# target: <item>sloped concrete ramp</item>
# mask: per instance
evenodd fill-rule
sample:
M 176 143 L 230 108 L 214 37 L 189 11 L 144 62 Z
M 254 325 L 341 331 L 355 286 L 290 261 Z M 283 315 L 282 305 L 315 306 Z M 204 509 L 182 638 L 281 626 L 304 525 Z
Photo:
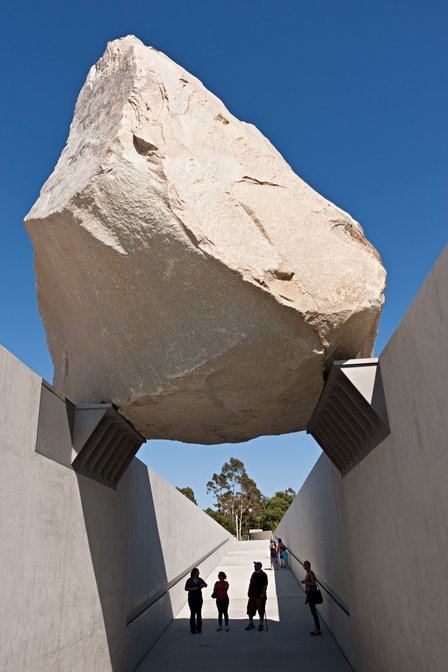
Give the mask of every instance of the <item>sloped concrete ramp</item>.
M 255 559 L 262 561 L 264 569 L 269 566 L 266 541 L 249 541 L 236 544 L 206 580 L 208 587 L 204 590 L 203 631 L 201 635 L 191 636 L 189 629 L 189 614 L 188 605 L 183 608 L 139 667 L 137 672 L 152 672 L 157 669 L 166 672 L 199 672 L 241 670 L 271 671 L 275 669 L 296 669 L 302 672 L 348 672 L 352 670 L 330 633 L 323 624 L 323 636 L 311 637 L 309 633 L 314 627 L 308 607 L 304 605 L 304 594 L 298 582 L 290 570 L 266 571 L 269 580 L 267 610 L 269 622 L 269 632 L 245 631 L 246 624 L 247 588 Z M 214 582 L 220 569 L 226 572 L 230 586 L 230 632 L 217 632 L 217 614 L 215 602 L 211 597 Z

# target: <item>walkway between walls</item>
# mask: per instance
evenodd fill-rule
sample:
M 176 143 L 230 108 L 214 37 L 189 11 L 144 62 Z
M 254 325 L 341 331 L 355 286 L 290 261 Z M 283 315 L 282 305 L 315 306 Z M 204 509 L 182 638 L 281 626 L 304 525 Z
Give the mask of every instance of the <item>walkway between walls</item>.
M 309 633 L 314 627 L 308 606 L 304 606 L 304 594 L 298 582 L 290 570 L 270 571 L 267 552 L 268 541 L 248 541 L 235 544 L 210 577 L 205 577 L 208 587 L 203 592 L 204 602 L 203 613 L 203 632 L 199 635 L 191 635 L 189 629 L 189 612 L 187 606 L 183 608 L 139 667 L 137 672 L 211 672 L 249 670 L 259 672 L 270 671 L 285 666 L 305 672 L 351 672 L 351 668 L 325 626 L 321 637 L 311 637 Z M 245 631 L 248 582 L 256 559 L 262 562 L 269 579 L 267 609 L 269 631 Z M 216 602 L 210 597 L 219 569 L 226 572 L 230 586 L 230 632 L 217 632 Z

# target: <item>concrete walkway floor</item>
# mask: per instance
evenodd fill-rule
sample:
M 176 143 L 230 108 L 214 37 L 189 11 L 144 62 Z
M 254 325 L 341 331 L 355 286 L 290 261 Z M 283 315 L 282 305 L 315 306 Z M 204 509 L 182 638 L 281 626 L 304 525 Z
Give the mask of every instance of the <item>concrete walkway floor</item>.
M 238 542 L 209 577 L 204 577 L 208 585 L 203 591 L 203 630 L 201 635 L 190 635 L 188 604 L 183 608 L 138 668 L 138 672 L 229 672 L 250 669 L 262 672 L 275 670 L 281 667 L 308 672 L 351 672 L 350 667 L 327 629 L 322 625 L 323 633 L 321 637 L 311 637 L 309 633 L 314 627 L 308 606 L 304 606 L 304 593 L 290 569 L 275 571 L 266 570 L 269 582 L 266 612 L 269 620 L 269 632 L 244 631 L 248 622 L 246 614 L 248 584 L 255 560 L 261 561 L 265 570 L 269 565 L 266 541 Z M 217 632 L 217 609 L 211 594 L 219 570 L 225 571 L 230 585 L 230 632 Z

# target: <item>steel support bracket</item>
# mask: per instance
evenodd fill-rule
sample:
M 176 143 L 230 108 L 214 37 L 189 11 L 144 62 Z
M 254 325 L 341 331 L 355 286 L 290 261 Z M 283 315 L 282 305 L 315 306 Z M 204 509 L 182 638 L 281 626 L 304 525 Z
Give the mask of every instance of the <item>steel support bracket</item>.
M 115 488 L 140 447 L 147 439 L 137 432 L 131 424 L 120 415 L 114 405 L 110 403 L 78 405 L 74 409 L 72 437 L 72 466 L 74 470 L 83 475 L 110 487 Z
M 343 476 L 347 474 L 377 446 L 390 432 L 387 410 L 378 358 L 335 361 L 331 368 L 323 391 L 308 425 L 307 432 L 312 435 Z

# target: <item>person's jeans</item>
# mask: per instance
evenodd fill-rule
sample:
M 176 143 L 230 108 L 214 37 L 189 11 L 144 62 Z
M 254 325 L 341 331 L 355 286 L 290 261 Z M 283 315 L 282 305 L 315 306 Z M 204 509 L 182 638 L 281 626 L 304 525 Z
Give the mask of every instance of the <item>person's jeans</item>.
M 218 611 L 218 620 L 219 626 L 222 626 L 222 617 L 224 616 L 225 625 L 227 626 L 229 622 L 228 613 L 229 602 L 229 598 L 227 597 L 225 598 L 217 598 L 216 603 Z
M 201 613 L 203 601 L 201 595 L 201 599 L 194 598 L 192 599 L 189 597 L 188 601 L 190 609 L 190 627 L 192 633 L 201 632 L 202 628 L 202 617 Z
M 308 602 L 310 609 L 312 615 L 314 620 L 316 630 L 320 630 L 320 623 L 317 611 L 316 606 L 309 598 Z

